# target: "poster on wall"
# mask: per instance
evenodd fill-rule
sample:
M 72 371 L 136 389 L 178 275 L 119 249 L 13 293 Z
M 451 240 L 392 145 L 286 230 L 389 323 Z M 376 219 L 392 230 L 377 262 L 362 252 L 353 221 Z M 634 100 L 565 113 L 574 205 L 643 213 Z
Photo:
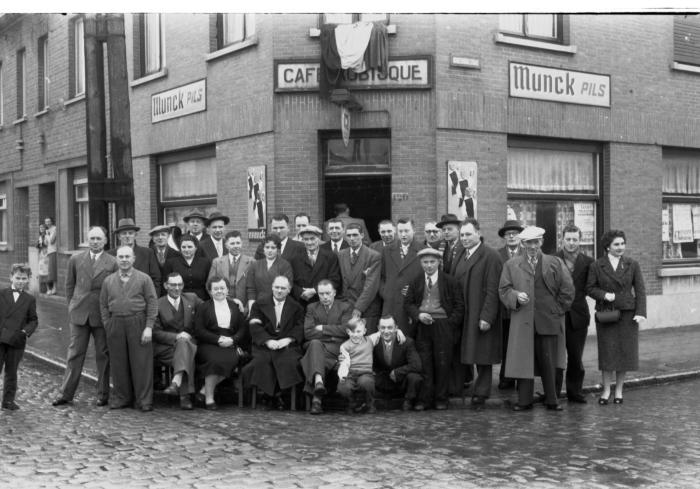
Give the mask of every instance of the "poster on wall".
M 576 202 L 574 205 L 574 223 L 581 231 L 582 235 L 580 243 L 582 245 L 590 245 L 594 244 L 595 228 L 595 210 L 594 203 L 590 202 Z
M 477 218 L 477 162 L 473 161 L 448 161 L 446 178 L 447 182 L 447 212 L 454 214 L 461 219 L 468 217 Z
M 248 203 L 247 207 L 248 211 L 248 240 L 252 242 L 262 241 L 265 237 L 266 233 L 267 212 L 266 193 L 266 165 L 248 167 L 247 174 L 247 183 Z
M 674 204 L 672 209 L 673 213 L 672 217 L 673 221 L 673 243 L 685 243 L 693 241 L 693 233 L 691 211 L 691 205 L 687 204 Z

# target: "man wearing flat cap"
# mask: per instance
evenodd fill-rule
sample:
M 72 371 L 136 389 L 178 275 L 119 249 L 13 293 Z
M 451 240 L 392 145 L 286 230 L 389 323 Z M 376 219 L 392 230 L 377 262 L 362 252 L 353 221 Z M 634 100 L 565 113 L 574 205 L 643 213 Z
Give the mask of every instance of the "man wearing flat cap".
M 416 325 L 416 348 L 421 359 L 424 378 L 414 409 L 421 410 L 433 406 L 440 411 L 448 408 L 449 381 L 454 347 L 461 328 L 464 311 L 464 305 L 460 288 L 455 278 L 439 269 L 442 255 L 438 250 L 428 247 L 417 252 L 423 272 L 409 284 L 404 300 L 404 305 L 406 312 Z
M 533 407 L 534 378 L 537 374 L 541 377 L 545 395 L 544 403 L 548 410 L 562 411 L 562 407 L 558 404 L 555 383 L 555 368 L 564 368 L 565 360 L 564 331 L 565 313 L 571 306 L 575 292 L 571 274 L 560 258 L 542 253 L 541 248 L 545 230 L 535 226 L 528 226 L 519 235 L 525 253 L 506 262 L 503 268 L 499 286 L 500 301 L 511 311 L 511 320 L 506 369 L 506 377 L 518 379 L 518 401 L 512 410 L 517 411 L 529 410 Z
M 222 214 L 221 212 L 216 211 L 211 213 L 205 222 L 208 233 L 203 235 L 202 239 L 200 240 L 199 247 L 206 258 L 212 261 L 223 256 L 227 251 L 224 242 L 225 227 L 230 221 L 229 217 Z
M 165 295 L 167 292 L 164 285 L 165 279 L 165 270 L 164 272 L 165 262 L 172 257 L 178 256 L 181 254 L 171 247 L 168 243 L 170 237 L 171 231 L 170 227 L 166 225 L 157 225 L 150 230 L 148 234 L 152 237 L 153 245 L 152 249 L 155 255 L 163 282 L 163 287 L 156 292 L 161 296 Z
M 497 251 L 503 263 L 516 256 L 520 255 L 522 249 L 520 245 L 519 233 L 524 229 L 520 222 L 516 220 L 507 220 L 499 230 L 498 235 L 505 240 L 505 245 Z M 510 311 L 502 305 L 501 311 L 501 315 L 503 342 L 503 349 L 502 360 L 499 375 L 498 389 L 509 389 L 515 387 L 515 381 L 505 377 L 505 372 L 508 338 L 510 327 Z
M 459 237 L 461 221 L 455 214 L 444 214 L 436 225 L 436 227 L 442 230 L 444 241 L 442 260 L 442 270 L 454 276 L 456 265 L 464 252 L 464 248 L 461 243 Z
M 319 246 L 322 230 L 316 226 L 310 225 L 300 229 L 299 234 L 305 246 L 305 251 L 298 253 L 292 257 L 290 261 L 293 271 L 294 280 L 292 286 L 292 297 L 300 303 L 305 309 L 311 303 L 318 301 L 317 288 L 319 282 L 325 279 L 330 281 L 333 285 L 335 290 L 339 290 L 342 280 L 337 255 L 331 251 Z
M 118 226 L 114 231 L 118 240 L 118 245 L 108 251 L 109 254 L 116 257 L 117 248 L 123 246 L 128 246 L 133 249 L 134 261 L 133 268 L 146 274 L 150 277 L 157 292 L 161 292 L 161 273 L 156 256 L 150 248 L 137 245 L 135 241 L 136 234 L 140 229 L 134 222 L 133 218 L 123 218 L 118 221 Z

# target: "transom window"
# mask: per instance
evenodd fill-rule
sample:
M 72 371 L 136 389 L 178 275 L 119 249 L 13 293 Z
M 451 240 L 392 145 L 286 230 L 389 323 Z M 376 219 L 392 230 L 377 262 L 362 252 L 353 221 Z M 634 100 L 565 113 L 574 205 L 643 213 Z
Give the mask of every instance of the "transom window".
M 522 37 L 555 42 L 562 42 L 563 36 L 563 16 L 560 14 L 501 14 L 499 18 L 499 28 L 502 33 Z

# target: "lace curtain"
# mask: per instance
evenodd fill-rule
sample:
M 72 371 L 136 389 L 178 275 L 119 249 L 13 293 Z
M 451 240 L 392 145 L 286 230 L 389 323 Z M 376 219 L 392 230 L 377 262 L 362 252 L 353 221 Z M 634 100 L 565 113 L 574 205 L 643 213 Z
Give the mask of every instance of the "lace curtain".
M 596 188 L 596 164 L 597 154 L 586 152 L 577 152 L 524 148 L 508 148 L 508 190 L 515 190 L 549 192 L 594 192 Z

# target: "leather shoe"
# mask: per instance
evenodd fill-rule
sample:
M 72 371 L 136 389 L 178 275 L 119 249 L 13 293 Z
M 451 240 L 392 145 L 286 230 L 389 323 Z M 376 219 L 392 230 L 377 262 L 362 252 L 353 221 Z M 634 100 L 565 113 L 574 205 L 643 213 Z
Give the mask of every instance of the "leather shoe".
M 315 396 L 312 400 L 310 412 L 310 414 L 315 415 L 322 414 L 323 410 L 322 409 L 322 403 L 321 399 Z
M 153 406 L 151 405 L 145 405 L 141 406 L 141 411 L 144 412 L 149 412 L 153 411 Z
M 402 411 L 410 411 L 412 407 L 412 401 L 409 399 L 404 399 L 403 403 L 402 404 Z
M 436 402 L 435 407 L 436 410 L 446 410 L 448 409 L 448 405 L 447 402 L 442 402 L 442 401 L 440 402 Z
M 546 404 L 546 409 L 548 410 L 559 411 L 563 411 L 563 407 L 559 404 Z
M 281 396 L 277 396 L 276 398 L 275 396 L 275 408 L 280 411 L 284 411 L 286 408 L 284 401 Z
M 326 394 L 326 390 L 323 382 L 320 381 L 315 383 L 313 395 L 316 396 L 320 397 L 325 395 Z
M 607 398 L 603 398 L 602 395 L 598 400 L 598 404 L 601 405 L 608 405 L 609 401 L 609 395 Z
M 619 398 L 615 397 L 613 402 L 615 403 L 613 404 L 623 404 L 623 398 Z
M 179 386 L 173 382 L 167 388 L 163 390 L 163 394 L 171 396 L 174 396 L 179 395 Z
M 95 401 L 95 405 L 98 407 L 102 407 L 107 405 L 108 403 L 108 399 L 106 398 L 101 398 L 103 399 L 98 399 Z
M 513 411 L 518 412 L 525 411 L 533 409 L 533 404 L 523 405 L 515 404 L 512 408 Z
M 188 394 L 184 396 L 180 396 L 180 408 L 184 410 L 192 410 L 193 408 L 193 404 Z
M 14 411 L 19 409 L 19 406 L 13 401 L 9 401 L 7 402 L 3 402 L 2 405 L 2 409 Z
M 206 400 L 205 395 L 198 391 L 195 395 L 195 403 L 196 405 L 204 407 L 206 403 Z
M 413 410 L 414 409 L 416 411 L 424 411 L 425 409 L 425 404 L 422 402 L 417 402 L 414 406 Z
M 52 406 L 56 407 L 58 406 L 65 405 L 70 403 L 70 401 L 64 398 L 60 397 L 58 397 L 52 402 Z
M 568 396 L 568 401 L 571 402 L 575 403 L 586 404 L 587 402 L 586 397 L 580 394 L 573 394 Z
M 208 410 L 218 410 L 218 405 L 214 402 L 210 403 L 205 403 L 205 409 Z

